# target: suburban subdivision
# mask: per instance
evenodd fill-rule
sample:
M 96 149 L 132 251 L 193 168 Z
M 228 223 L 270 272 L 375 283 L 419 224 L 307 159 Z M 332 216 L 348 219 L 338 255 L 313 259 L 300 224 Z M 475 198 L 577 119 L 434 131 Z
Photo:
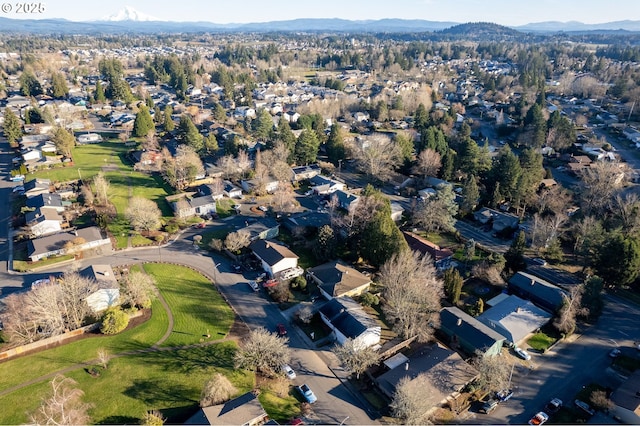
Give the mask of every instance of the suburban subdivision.
M 116 20 L 91 22 L 32 20 L 24 30 L 11 18 L 0 32 L 0 266 L 0 424 L 203 424 L 207 425 L 318 424 L 640 424 L 640 78 L 640 25 L 623 32 L 600 28 L 508 27 L 490 23 L 461 24 L 426 21 L 313 21 L 284 21 L 236 27 L 144 20 L 129 7 Z

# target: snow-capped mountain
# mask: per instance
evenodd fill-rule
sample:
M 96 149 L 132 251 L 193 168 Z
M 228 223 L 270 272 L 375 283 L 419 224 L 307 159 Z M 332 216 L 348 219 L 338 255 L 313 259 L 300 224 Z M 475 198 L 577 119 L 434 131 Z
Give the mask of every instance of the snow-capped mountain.
M 136 10 L 130 6 L 126 6 L 115 14 L 102 18 L 101 21 L 109 21 L 113 22 L 128 21 L 142 22 L 157 21 L 161 21 L 161 19 L 145 14 Z

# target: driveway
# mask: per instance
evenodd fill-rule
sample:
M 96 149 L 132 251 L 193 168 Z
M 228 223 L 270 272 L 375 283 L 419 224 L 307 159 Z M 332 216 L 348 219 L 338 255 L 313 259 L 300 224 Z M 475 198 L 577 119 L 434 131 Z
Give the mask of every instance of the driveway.
M 474 239 L 479 244 L 492 251 L 504 254 L 509 248 L 511 243 L 497 238 L 493 237 L 491 232 L 486 232 L 466 222 L 458 220 L 455 225 L 455 227 L 465 239 Z

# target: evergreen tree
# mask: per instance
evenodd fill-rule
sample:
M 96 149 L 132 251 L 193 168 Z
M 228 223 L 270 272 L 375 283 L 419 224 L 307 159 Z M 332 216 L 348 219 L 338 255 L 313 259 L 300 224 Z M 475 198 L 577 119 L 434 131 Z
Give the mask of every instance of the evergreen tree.
M 204 140 L 204 145 L 205 151 L 209 154 L 214 154 L 218 151 L 219 147 L 218 142 L 214 134 L 211 133 L 205 137 Z
M 204 147 L 204 139 L 188 115 L 182 114 L 179 125 L 179 131 L 180 133 L 179 138 L 181 142 L 188 145 L 192 147 L 194 151 L 199 152 L 203 151 Z
M 104 103 L 106 100 L 104 89 L 100 80 L 98 80 L 95 87 L 94 96 L 95 102 L 100 103 Z
M 295 146 L 294 153 L 295 163 L 300 165 L 312 163 L 316 161 L 317 156 L 320 143 L 314 131 L 305 129 L 300 135 Z
M 271 114 L 265 109 L 261 108 L 258 112 L 257 117 L 252 123 L 253 130 L 255 137 L 259 140 L 265 140 L 269 137 L 273 130 L 273 122 Z
M 51 138 L 52 141 L 55 145 L 58 152 L 66 157 L 71 157 L 71 153 L 72 149 L 75 145 L 75 138 L 73 134 L 62 127 L 56 127 L 53 134 Z
M 333 123 L 326 145 L 326 152 L 329 160 L 335 165 L 339 165 L 339 160 L 344 160 L 346 151 L 345 149 L 344 142 L 341 129 L 339 125 Z
M 175 126 L 175 124 L 172 119 L 173 109 L 170 105 L 166 105 L 164 109 L 163 116 L 164 114 L 163 126 L 166 132 L 170 132 L 174 130 Z
M 413 142 L 411 138 L 408 134 L 403 132 L 400 132 L 395 135 L 394 141 L 398 146 L 400 150 L 400 157 L 405 166 L 409 166 L 413 158 L 414 147 Z
M 424 104 L 420 103 L 418 106 L 414 115 L 414 127 L 418 132 L 422 133 L 427 127 L 429 119 L 428 113 Z
M 153 120 L 147 107 L 142 104 L 136 116 L 133 127 L 133 132 L 134 136 L 138 137 L 142 137 L 147 136 L 148 133 L 155 128 Z
M 51 93 L 52 97 L 57 98 L 64 98 L 68 95 L 69 89 L 66 82 L 65 78 L 63 74 L 58 72 L 53 72 L 51 79 Z
M 444 290 L 448 300 L 454 305 L 458 304 L 462 289 L 463 285 L 463 279 L 459 272 L 456 268 L 451 267 L 444 271 L 443 278 L 444 286 Z
M 41 85 L 34 74 L 28 70 L 22 73 L 19 79 L 20 93 L 24 96 L 30 97 L 31 96 L 37 96 L 43 94 L 43 90 Z
M 290 154 L 290 158 L 286 159 L 287 163 L 291 163 L 293 160 L 295 147 L 297 141 L 295 136 L 287 120 L 282 117 L 279 121 L 276 134 L 276 139 L 284 144 L 284 145 L 288 150 Z
M 3 132 L 9 143 L 12 145 L 19 141 L 22 136 L 22 124 L 20 118 L 18 118 L 8 106 L 4 110 Z
M 478 202 L 480 195 L 475 175 L 468 175 L 463 185 L 461 194 L 463 199 L 460 207 L 463 214 L 467 214 L 473 212 Z
M 466 135 L 460 143 L 460 147 L 457 151 L 458 169 L 467 174 L 476 175 L 478 171 L 478 161 L 480 149 L 475 141 Z
M 215 120 L 220 122 L 224 122 L 227 118 L 225 109 L 218 103 L 216 103 L 213 109 L 213 116 Z
M 440 174 L 441 178 L 445 180 L 450 180 L 453 176 L 456 152 L 452 149 L 447 149 L 444 156 L 442 156 L 442 166 L 440 170 Z
M 526 269 L 526 263 L 524 258 L 524 254 L 526 246 L 526 237 L 525 232 L 521 230 L 516 237 L 508 250 L 505 254 L 506 265 L 504 266 L 510 271 L 515 272 Z
M 640 246 L 636 237 L 626 236 L 619 232 L 615 232 L 612 236 L 605 241 L 600 247 L 595 264 L 598 274 L 604 281 L 607 285 L 626 286 L 635 281 L 638 276 L 640 269 Z
M 500 183 L 500 192 L 502 196 L 511 200 L 516 199 L 519 195 L 519 185 L 522 172 L 521 166 L 518 158 L 511 150 L 507 144 L 501 150 L 496 158 L 491 173 L 491 180 L 493 183 L 494 189 L 496 184 Z

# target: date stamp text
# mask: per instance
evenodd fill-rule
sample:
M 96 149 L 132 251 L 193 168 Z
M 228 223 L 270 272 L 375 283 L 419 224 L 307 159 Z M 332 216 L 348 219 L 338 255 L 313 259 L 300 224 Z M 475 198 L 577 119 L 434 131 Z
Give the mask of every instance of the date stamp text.
M 43 14 L 46 10 L 46 4 L 41 2 L 0 2 L 0 12 L 3 14 Z

